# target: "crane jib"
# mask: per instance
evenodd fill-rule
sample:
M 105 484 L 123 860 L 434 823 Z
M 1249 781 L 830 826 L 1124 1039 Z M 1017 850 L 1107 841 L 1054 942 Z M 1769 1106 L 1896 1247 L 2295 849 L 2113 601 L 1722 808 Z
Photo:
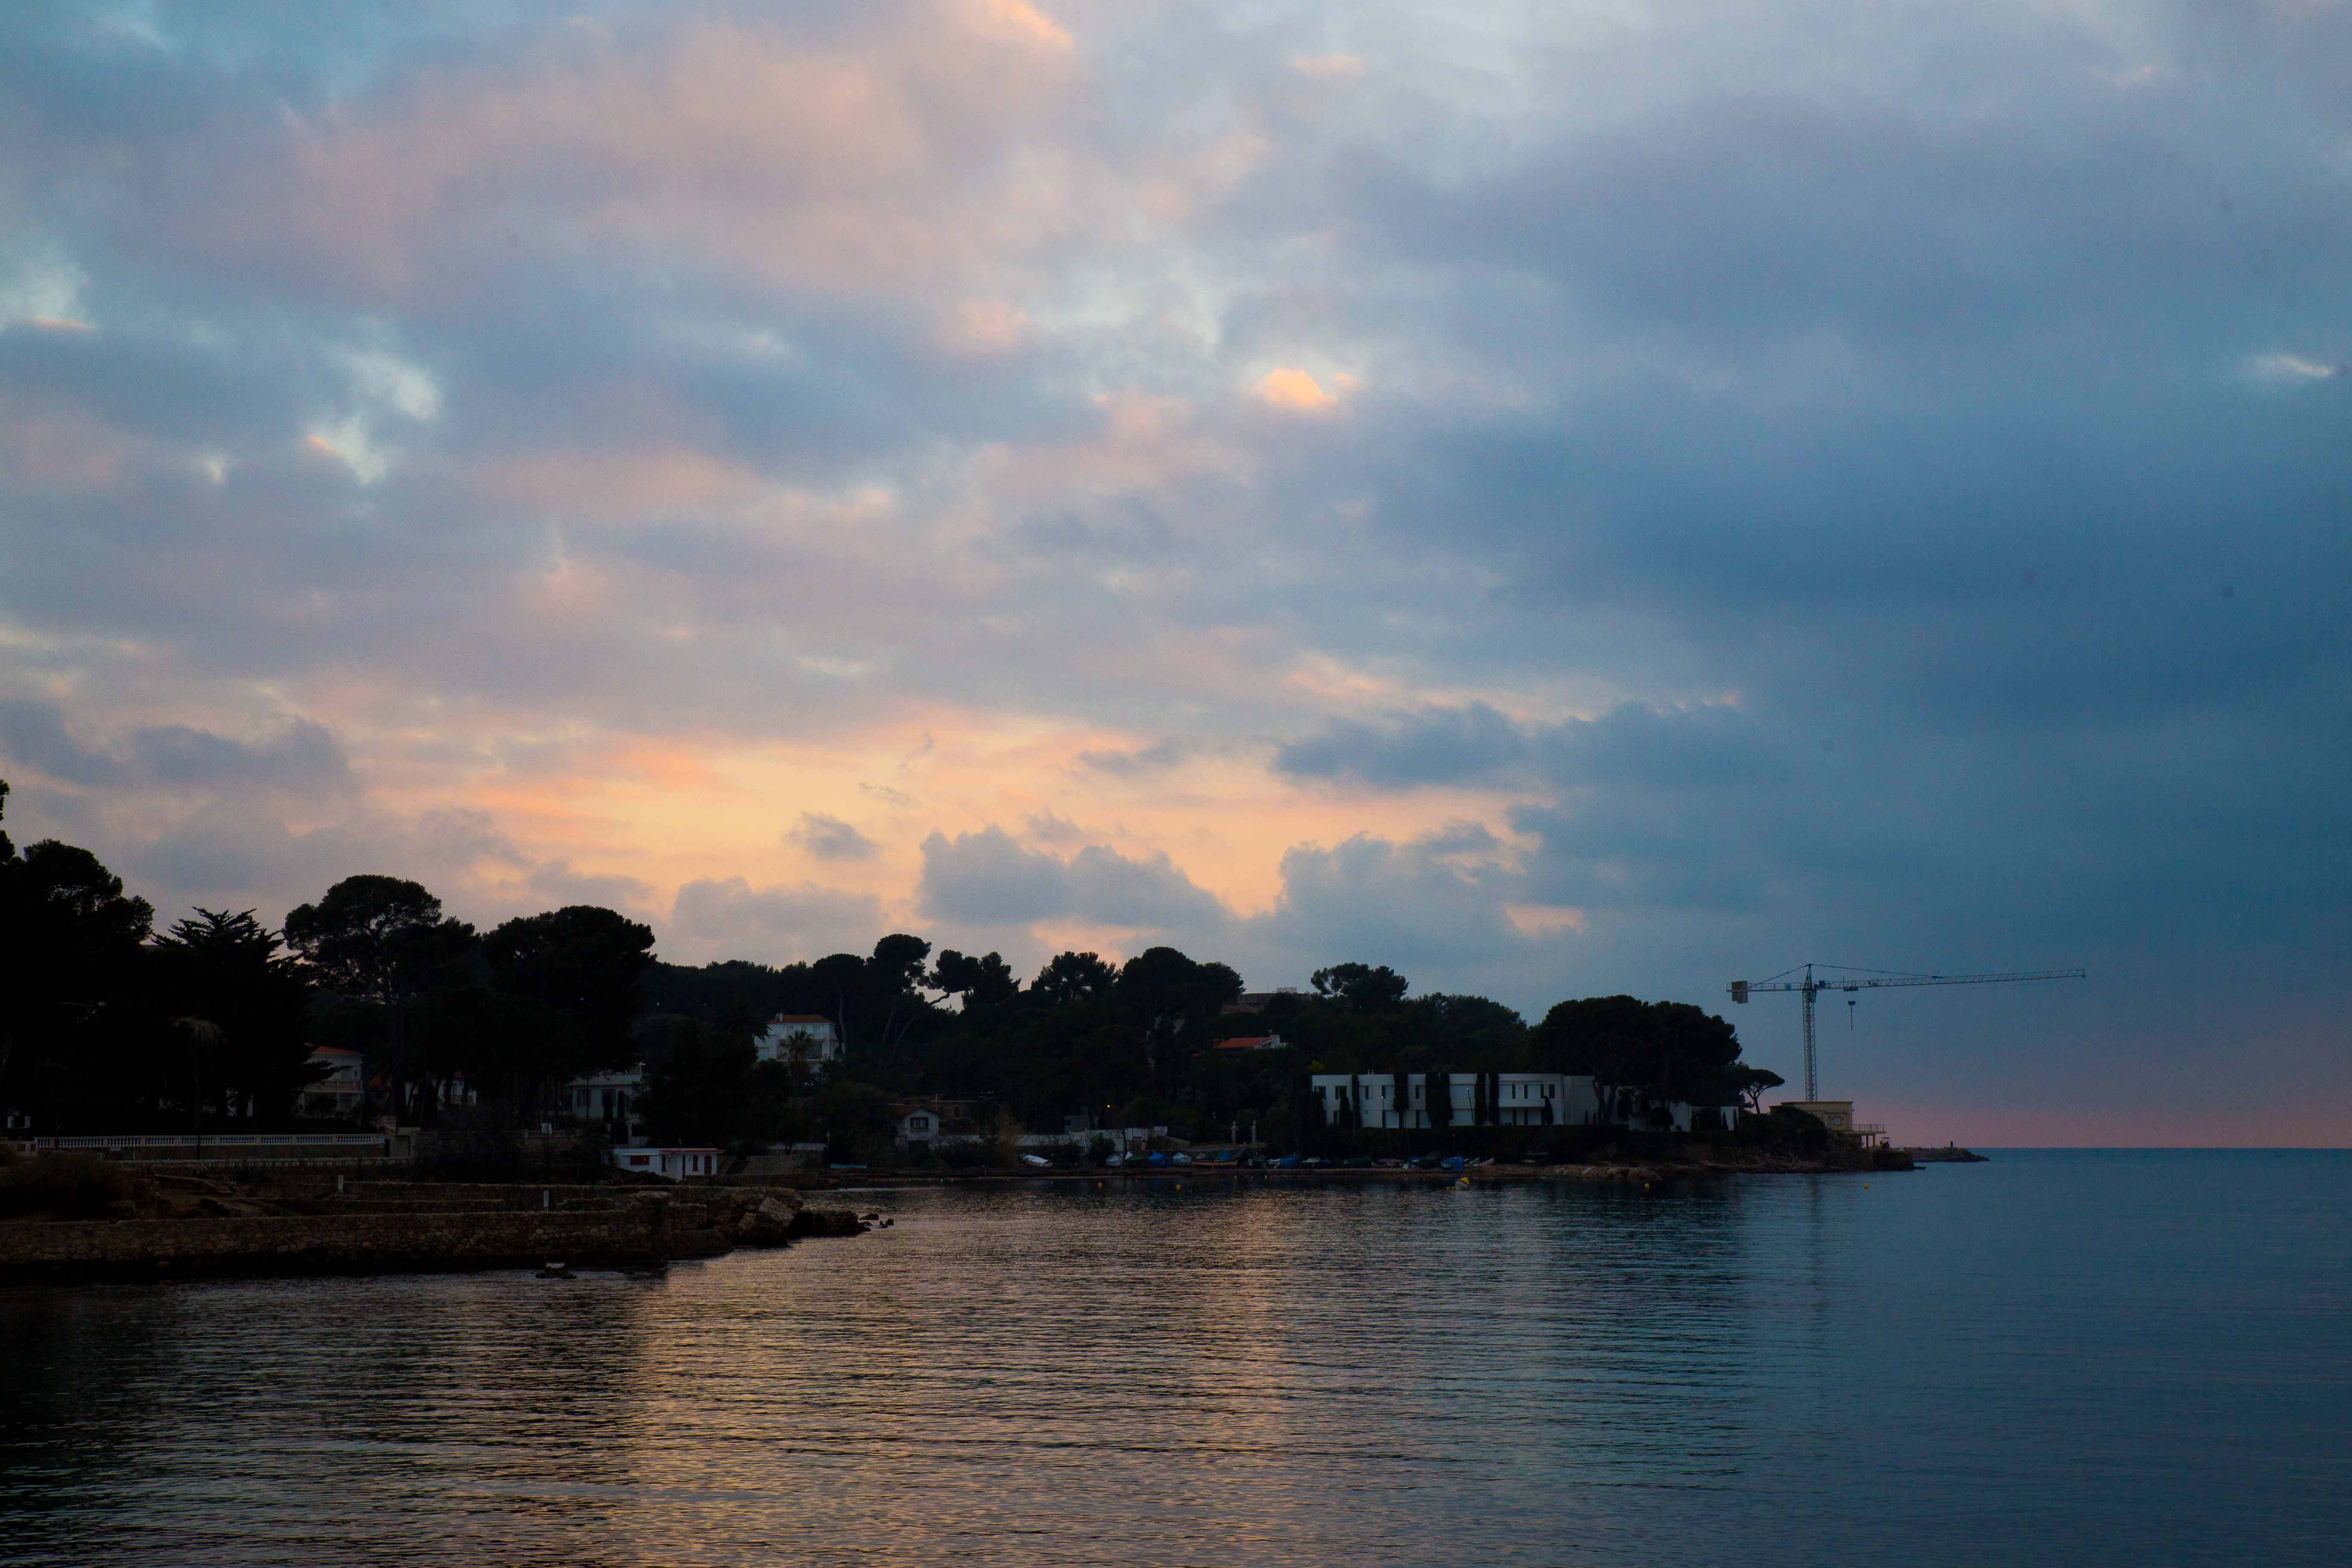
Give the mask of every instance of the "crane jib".
M 1891 974 L 1855 979 L 1816 978 L 1811 972 L 1816 965 L 1808 963 L 1803 978 L 1795 981 L 1729 982 L 1728 990 L 1732 1002 L 1744 1005 L 1756 993 L 1794 993 L 1801 994 L 1807 1101 L 1817 1100 L 1815 1035 L 1815 997 L 1822 990 L 1852 992 L 1867 989 L 2087 978 L 2086 971 L 2081 968 L 2034 972 L 2011 972 L 1955 975 L 1927 974 Z

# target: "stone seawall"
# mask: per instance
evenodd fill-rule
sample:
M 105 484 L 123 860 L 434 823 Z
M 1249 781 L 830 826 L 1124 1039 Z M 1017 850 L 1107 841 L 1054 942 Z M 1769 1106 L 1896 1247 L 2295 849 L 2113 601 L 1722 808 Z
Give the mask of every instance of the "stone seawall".
M 677 1256 L 709 1256 L 726 1249 L 725 1237 L 702 1213 L 668 1215 L 668 1205 L 656 1197 L 592 1212 L 376 1214 L 194 1219 L 67 1221 L 0 1225 L 0 1284 L 262 1275 L 368 1274 L 532 1267 L 558 1258 L 578 1267 L 640 1267 Z

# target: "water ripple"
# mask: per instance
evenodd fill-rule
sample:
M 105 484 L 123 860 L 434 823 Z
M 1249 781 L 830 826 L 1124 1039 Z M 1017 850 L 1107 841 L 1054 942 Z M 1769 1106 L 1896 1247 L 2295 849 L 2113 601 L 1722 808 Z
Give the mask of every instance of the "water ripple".
M 8 1363 L 0 1389 L 0 1563 L 1817 1563 L 1872 1553 L 1934 1563 L 2342 1561 L 2352 1482 L 2336 1419 L 2347 1388 L 2347 1163 L 2130 1169 L 2027 1161 L 1888 1179 L 1751 1182 L 1653 1196 L 1580 1188 L 936 1191 L 877 1195 L 899 1223 L 866 1237 L 677 1267 L 664 1281 L 502 1275 L 11 1292 L 0 1296 Z

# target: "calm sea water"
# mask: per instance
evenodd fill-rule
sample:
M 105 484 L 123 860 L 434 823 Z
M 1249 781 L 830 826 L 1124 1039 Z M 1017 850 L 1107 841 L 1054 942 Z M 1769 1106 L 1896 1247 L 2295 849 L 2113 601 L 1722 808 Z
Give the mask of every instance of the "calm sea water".
M 2344 1563 L 2352 1557 L 2352 1158 L 2341 1153 L 2033 1152 L 1900 1176 L 1747 1179 L 1690 1191 L 1633 1195 L 1572 1187 L 956 1191 L 869 1194 L 900 1221 L 875 1236 L 679 1267 L 663 1282 L 509 1275 L 0 1292 L 0 1563 Z

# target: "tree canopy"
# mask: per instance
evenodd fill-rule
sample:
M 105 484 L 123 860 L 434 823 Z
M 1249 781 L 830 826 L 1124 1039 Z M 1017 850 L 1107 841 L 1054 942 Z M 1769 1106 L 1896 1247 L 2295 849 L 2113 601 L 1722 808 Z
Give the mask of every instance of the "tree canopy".
M 1746 1082 L 1738 1077 L 1739 1047 L 1733 1025 L 1690 1004 L 1665 1001 L 1647 1003 L 1622 994 L 1562 1002 L 1551 1008 L 1535 1032 L 1536 1053 L 1549 1069 L 1591 1076 L 1603 1092 L 1629 1097 L 1645 1110 L 1678 1100 L 1696 1104 L 1729 1104 L 1743 1094 Z
M 580 904 L 512 918 L 478 935 L 419 882 L 376 873 L 344 878 L 288 915 L 282 936 L 248 911 L 198 910 L 157 935 L 152 910 L 88 849 L 47 840 L 21 851 L 0 835 L 0 942 L 21 958 L 19 983 L 0 991 L 0 1102 L 55 1125 L 247 1115 L 285 1118 L 311 1078 L 310 1044 L 341 1044 L 362 1053 L 372 1109 L 430 1119 L 461 1079 L 482 1113 L 513 1125 L 555 1113 L 567 1079 L 643 1062 L 648 1126 L 660 1135 L 727 1142 L 823 1136 L 845 1148 L 887 1135 L 894 1100 L 938 1096 L 997 1137 L 1083 1114 L 1099 1124 L 1299 1130 L 1320 1122 L 1302 1087 L 1308 1073 L 1564 1071 L 1594 1078 L 1612 1115 L 1640 1122 L 1673 1101 L 1754 1104 L 1778 1076 L 1742 1062 L 1732 1026 L 1696 1006 L 1614 994 L 1560 1002 L 1532 1030 L 1513 1009 L 1481 995 L 1420 994 L 1393 968 L 1349 960 L 1313 970 L 1310 991 L 1262 994 L 1242 1011 L 1242 978 L 1232 967 L 1160 944 L 1116 963 L 1091 951 L 1055 953 L 1024 987 L 1001 953 L 940 949 L 913 932 L 887 933 L 869 950 L 774 966 L 735 959 L 690 968 L 660 961 L 650 928 L 612 910 Z M 779 1014 L 829 1020 L 847 1049 L 819 1074 L 759 1059 L 753 1041 Z M 1287 1048 L 1218 1050 L 1227 1038 L 1267 1036 Z

